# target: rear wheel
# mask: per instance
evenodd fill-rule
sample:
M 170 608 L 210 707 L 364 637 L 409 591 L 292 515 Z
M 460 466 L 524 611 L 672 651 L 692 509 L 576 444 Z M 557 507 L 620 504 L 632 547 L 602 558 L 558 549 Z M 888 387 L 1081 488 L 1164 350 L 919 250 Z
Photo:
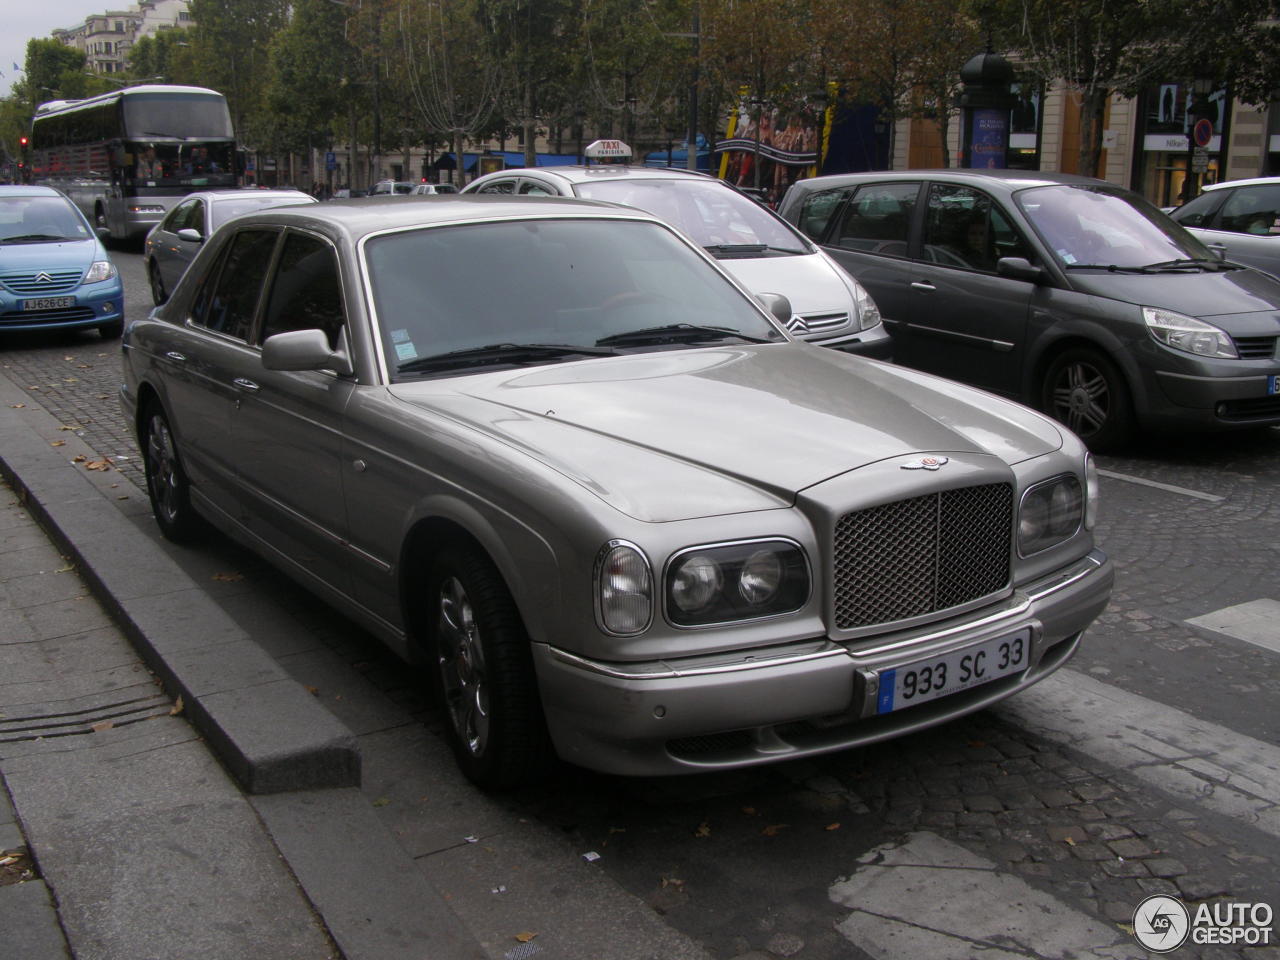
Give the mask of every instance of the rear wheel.
M 149 284 L 154 304 L 158 306 L 164 304 L 168 298 L 168 293 L 165 287 L 158 265 L 154 259 L 149 259 L 147 269 Z
M 1065 351 L 1051 361 L 1042 386 L 1042 410 L 1067 426 L 1095 451 L 1112 450 L 1122 446 L 1130 439 L 1135 423 L 1128 386 L 1115 364 L 1100 352 L 1089 347 L 1076 347 Z
M 157 403 L 152 403 L 144 413 L 143 426 L 139 439 L 144 461 L 144 469 L 148 492 L 154 515 L 163 535 L 172 542 L 185 543 L 196 539 L 205 531 L 204 523 L 191 506 L 189 493 L 190 488 L 179 458 L 176 442 L 164 413 Z
M 476 548 L 458 544 L 443 552 L 433 564 L 428 583 L 435 629 L 431 678 L 446 714 L 448 735 L 459 766 L 468 778 L 484 788 L 505 789 L 540 778 L 550 765 L 551 751 L 540 704 L 528 637 L 514 602 L 492 561 Z

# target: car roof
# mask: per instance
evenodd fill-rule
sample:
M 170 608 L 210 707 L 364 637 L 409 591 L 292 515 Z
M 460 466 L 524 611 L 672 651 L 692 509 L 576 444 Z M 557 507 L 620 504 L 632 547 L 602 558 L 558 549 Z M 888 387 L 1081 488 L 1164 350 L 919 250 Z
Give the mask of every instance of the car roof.
M 307 204 L 268 208 L 237 218 L 238 223 L 253 222 L 318 226 L 325 225 L 333 232 L 343 234 L 353 242 L 366 235 L 408 227 L 463 223 L 574 217 L 640 220 L 663 223 L 640 209 L 611 203 L 560 197 L 522 197 L 514 199 L 506 195 L 479 195 L 445 194 L 404 196 L 395 203 L 368 197 L 337 200 L 322 204 Z
M 1071 174 L 1028 170 L 954 169 L 915 169 L 899 171 L 879 171 L 845 174 L 832 174 L 796 181 L 791 188 L 806 191 L 829 189 L 849 184 L 876 181 L 916 181 L 925 179 L 941 182 L 980 184 L 989 189 L 1002 189 L 1010 192 L 1033 186 L 1057 185 L 1108 186 L 1123 189 L 1103 180 Z
M 693 179 L 711 182 L 724 183 L 707 174 L 678 168 L 633 166 L 614 164 L 571 165 L 548 167 L 524 168 L 518 167 L 496 172 L 477 179 L 482 180 L 496 179 L 501 176 L 526 175 L 558 177 L 571 183 L 596 182 L 603 180 L 640 179 Z
M 1203 185 L 1202 190 L 1209 191 L 1232 188 L 1241 186 L 1262 185 L 1280 185 L 1280 177 L 1258 177 L 1221 181 L 1216 183 Z
M 314 202 L 315 198 L 297 189 L 265 189 L 247 188 L 245 189 L 235 189 L 200 191 L 193 192 L 182 198 L 184 202 L 194 197 L 214 201 L 233 199 L 260 198 L 292 198 L 303 197 Z
M 0 196 L 20 197 L 25 196 L 64 196 L 61 192 L 53 188 L 45 186 L 23 185 L 0 185 Z

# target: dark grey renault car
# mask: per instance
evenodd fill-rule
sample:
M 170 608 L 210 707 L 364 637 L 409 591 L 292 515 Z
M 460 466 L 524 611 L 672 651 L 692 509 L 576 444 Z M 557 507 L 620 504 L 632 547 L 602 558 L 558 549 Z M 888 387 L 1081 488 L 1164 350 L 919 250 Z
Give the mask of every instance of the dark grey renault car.
M 785 198 L 780 213 L 821 245 L 871 293 L 893 338 L 896 361 L 1029 402 L 1067 424 L 1096 450 L 1122 445 L 1136 428 L 1229 429 L 1280 423 L 1280 280 L 1221 258 L 1138 195 L 1100 180 L 1040 172 L 940 170 L 838 175 L 797 182 Z

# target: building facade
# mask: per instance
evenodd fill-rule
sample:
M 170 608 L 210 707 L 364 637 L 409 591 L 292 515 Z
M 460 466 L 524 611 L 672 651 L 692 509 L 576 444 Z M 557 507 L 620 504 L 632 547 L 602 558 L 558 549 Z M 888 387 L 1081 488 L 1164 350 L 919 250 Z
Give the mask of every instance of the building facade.
M 155 35 L 165 30 L 185 28 L 193 24 L 189 10 L 190 0 L 142 0 L 127 10 L 90 15 L 82 24 L 75 27 L 53 31 L 53 37 L 85 53 L 87 69 L 94 73 L 109 75 L 126 71 L 128 67 L 128 56 L 133 44 L 143 37 Z

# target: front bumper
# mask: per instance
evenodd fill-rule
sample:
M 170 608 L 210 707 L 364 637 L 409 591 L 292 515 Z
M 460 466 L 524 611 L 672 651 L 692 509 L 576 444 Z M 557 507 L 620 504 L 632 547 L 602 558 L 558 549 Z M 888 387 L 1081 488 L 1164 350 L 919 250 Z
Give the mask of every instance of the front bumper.
M 919 730 L 988 706 L 1042 679 L 1071 657 L 1085 628 L 1106 608 L 1114 579 L 1112 564 L 1097 550 L 1071 566 L 1015 591 L 1008 600 L 960 618 L 847 646 L 822 637 L 770 648 L 745 650 L 730 654 L 640 663 L 608 663 L 586 659 L 543 643 L 533 647 L 545 715 L 558 752 L 565 760 L 604 772 L 627 775 L 664 775 L 749 766 L 861 746 Z M 940 656 L 1025 629 L 1031 631 L 1029 665 L 1020 673 L 891 713 L 875 715 L 876 689 L 881 672 L 929 657 Z
M 1169 402 L 1153 411 L 1154 416 L 1175 425 L 1228 426 L 1255 426 L 1280 423 L 1280 394 L 1267 393 L 1270 378 L 1280 374 L 1280 364 L 1248 375 L 1210 377 L 1156 370 L 1156 378 L 1162 395 Z
M 59 294 L 58 296 L 74 295 L 74 306 L 35 311 L 23 310 L 24 297 L 7 294 L 0 296 L 0 330 L 20 331 L 103 327 L 123 320 L 123 289 L 117 277 L 111 280 L 77 287 L 71 294 Z

